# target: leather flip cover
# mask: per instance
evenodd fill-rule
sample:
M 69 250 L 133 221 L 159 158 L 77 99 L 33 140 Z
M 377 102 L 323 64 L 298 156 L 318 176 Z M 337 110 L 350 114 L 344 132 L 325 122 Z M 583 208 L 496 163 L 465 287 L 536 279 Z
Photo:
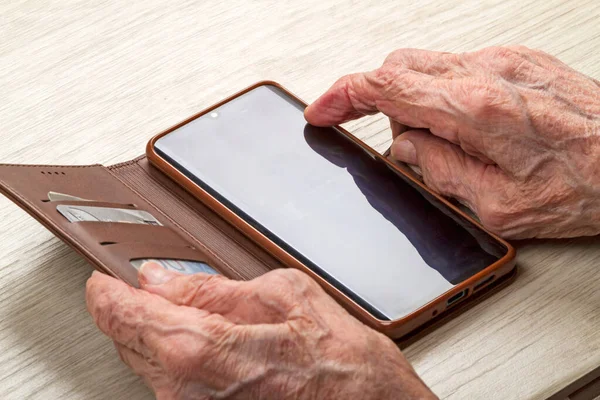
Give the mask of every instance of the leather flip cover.
M 145 156 L 127 162 L 107 167 L 101 165 L 77 166 L 9 165 L 0 163 L 0 191 L 40 222 L 62 240 L 81 254 L 97 269 L 137 286 L 137 270 L 130 264 L 130 260 L 138 258 L 171 258 L 206 262 L 228 278 L 248 280 L 283 265 L 239 232 L 163 174 L 150 165 Z M 161 222 L 163 226 L 122 223 L 70 222 L 55 209 L 60 204 L 69 204 L 129 208 L 147 211 Z M 46 198 L 49 191 L 59 192 L 94 201 L 90 202 L 57 201 L 51 202 Z

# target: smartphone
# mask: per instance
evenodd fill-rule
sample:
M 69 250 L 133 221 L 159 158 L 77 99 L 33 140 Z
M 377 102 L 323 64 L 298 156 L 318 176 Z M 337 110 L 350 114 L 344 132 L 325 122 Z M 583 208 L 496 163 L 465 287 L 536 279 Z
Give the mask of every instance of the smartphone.
M 308 125 L 303 115 L 306 104 L 275 82 L 261 82 L 227 99 L 153 138 L 148 144 L 147 153 L 150 162 L 172 178 L 228 221 L 288 266 L 302 269 L 320 282 L 335 298 L 365 321 L 384 330 L 398 332 L 400 324 L 411 321 L 410 330 L 423 323 L 513 270 L 515 251 L 509 244 L 484 229 L 475 221 L 352 135 L 340 127 L 323 128 Z

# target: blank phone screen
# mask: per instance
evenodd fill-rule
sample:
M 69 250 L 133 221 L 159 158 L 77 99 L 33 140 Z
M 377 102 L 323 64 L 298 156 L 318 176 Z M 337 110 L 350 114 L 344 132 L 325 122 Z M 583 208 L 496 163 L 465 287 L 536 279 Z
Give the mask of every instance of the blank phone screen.
M 304 107 L 275 86 L 263 85 L 249 91 L 214 110 L 191 121 L 159 139 L 155 145 L 156 152 L 206 191 L 297 259 L 320 275 L 378 318 L 392 320 L 404 317 L 490 265 L 506 254 L 506 247 L 440 202 L 426 191 L 396 172 L 384 162 L 376 159 L 336 129 L 315 127 L 307 124 L 303 116 Z

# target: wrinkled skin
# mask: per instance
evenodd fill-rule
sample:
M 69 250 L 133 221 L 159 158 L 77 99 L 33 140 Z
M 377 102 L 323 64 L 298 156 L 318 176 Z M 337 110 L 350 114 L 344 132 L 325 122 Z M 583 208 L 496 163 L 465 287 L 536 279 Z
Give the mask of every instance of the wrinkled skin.
M 452 54 L 409 49 L 392 52 L 382 67 L 372 72 L 344 77 L 305 111 L 308 122 L 327 127 L 381 111 L 390 118 L 393 137 L 392 157 L 420 168 L 425 182 L 437 192 L 457 198 L 473 209 L 488 228 L 509 238 L 589 236 L 600 233 L 600 83 L 577 72 L 545 53 L 521 47 L 485 49 L 474 53 Z M 392 341 L 355 320 L 306 275 L 294 270 L 277 270 L 245 283 L 202 274 L 184 276 L 163 270 L 159 265 L 147 264 L 140 271 L 141 290 L 96 272 L 87 284 L 87 307 L 101 330 L 113 339 L 123 361 L 146 380 L 159 399 L 390 399 L 434 398 Z
M 600 234 L 600 83 L 574 70 L 548 54 L 523 47 L 494 47 L 471 53 L 456 54 L 404 49 L 392 52 L 378 70 L 343 77 L 305 111 L 305 115 L 310 124 L 322 126 L 335 125 L 369 114 L 381 112 L 390 118 L 394 140 L 391 150 L 392 157 L 419 168 L 426 184 L 439 193 L 456 198 L 472 209 L 487 228 L 507 238 L 554 237 L 571 237 Z
M 220 276 L 201 274 L 186 276 L 163 270 L 159 265 L 148 263 L 142 267 L 139 278 L 142 289 L 135 289 L 118 280 L 96 272 L 89 280 L 87 286 L 87 306 L 99 328 L 114 341 L 122 360 L 147 382 L 159 400 L 179 399 L 392 399 L 435 398 L 418 377 L 394 343 L 386 337 L 370 329 L 352 317 L 331 298 L 307 275 L 292 269 L 275 270 L 249 282 L 232 281 Z

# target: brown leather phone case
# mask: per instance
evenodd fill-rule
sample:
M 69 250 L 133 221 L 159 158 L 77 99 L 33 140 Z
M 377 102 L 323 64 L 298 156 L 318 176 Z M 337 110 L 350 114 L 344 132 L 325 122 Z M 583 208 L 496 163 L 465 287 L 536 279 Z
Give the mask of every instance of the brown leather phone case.
M 137 286 L 137 270 L 129 264 L 132 258 L 171 258 L 204 261 L 229 278 L 247 280 L 256 277 L 282 265 L 258 246 L 238 232 L 218 216 L 150 164 L 144 155 L 131 161 L 107 167 L 100 165 L 78 166 L 16 165 L 0 164 L 0 191 L 40 222 L 58 237 L 77 251 L 99 270 Z M 73 204 L 137 209 L 147 211 L 161 222 L 163 226 L 122 223 L 82 222 L 71 223 L 55 209 L 60 204 Z M 46 199 L 49 191 L 64 193 L 95 201 L 89 202 L 58 201 L 53 203 Z
M 261 239 L 240 232 L 223 215 L 196 198 L 182 183 L 170 178 L 150 163 L 145 155 L 133 160 L 107 167 L 100 165 L 76 166 L 20 165 L 0 164 L 0 191 L 88 260 L 96 269 L 137 286 L 137 270 L 130 264 L 130 260 L 140 258 L 171 258 L 205 262 L 230 279 L 249 280 L 276 268 L 296 267 L 310 274 L 341 304 L 360 320 L 391 337 L 400 338 L 420 327 L 424 327 L 433 317 L 448 316 L 444 298 L 437 299 L 401 320 L 385 321 L 377 319 L 306 267 L 295 264 L 285 257 L 281 257 Z M 163 226 L 116 223 L 82 222 L 71 223 L 55 209 L 60 204 L 76 204 L 139 209 L 150 213 L 161 222 Z M 497 265 L 493 265 L 496 281 L 508 282 L 507 278 L 514 268 L 514 250 L 508 244 L 509 254 Z M 94 202 L 48 201 L 47 195 L 50 190 L 92 200 Z M 466 288 L 471 293 L 482 277 L 475 276 L 446 294 L 449 296 Z M 463 213 L 442 199 L 459 213 Z M 212 107 L 197 115 L 210 111 Z

